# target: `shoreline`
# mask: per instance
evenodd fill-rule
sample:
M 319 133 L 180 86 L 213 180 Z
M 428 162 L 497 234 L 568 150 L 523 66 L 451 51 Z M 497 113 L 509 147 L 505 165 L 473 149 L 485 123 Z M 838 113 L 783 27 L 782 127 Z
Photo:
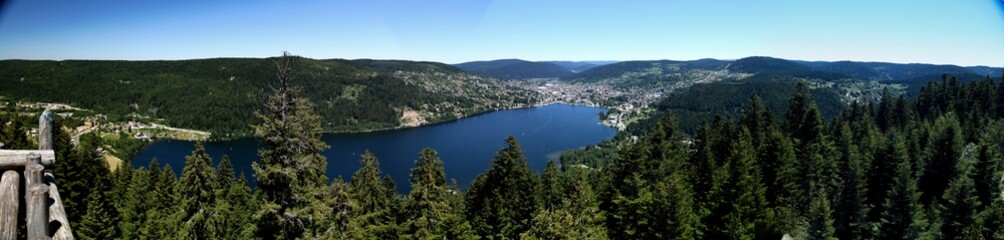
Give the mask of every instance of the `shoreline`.
M 432 122 L 427 123 L 415 126 L 405 126 L 401 125 L 393 127 L 371 129 L 355 131 L 321 131 L 320 134 L 355 134 L 372 133 L 417 128 L 449 123 L 462 120 L 468 118 L 500 111 L 526 109 L 546 106 L 556 104 L 563 104 L 573 106 L 579 106 L 609 109 L 608 107 L 593 105 L 574 103 L 570 103 L 562 101 L 551 101 L 518 107 L 494 109 L 475 113 L 457 118 Z M 245 138 L 253 138 L 253 133 L 252 135 L 221 138 L 212 138 L 204 140 L 207 142 L 218 142 L 227 141 Z M 190 141 L 190 140 L 161 138 L 150 142 L 161 140 Z M 602 118 L 599 123 L 603 124 Z

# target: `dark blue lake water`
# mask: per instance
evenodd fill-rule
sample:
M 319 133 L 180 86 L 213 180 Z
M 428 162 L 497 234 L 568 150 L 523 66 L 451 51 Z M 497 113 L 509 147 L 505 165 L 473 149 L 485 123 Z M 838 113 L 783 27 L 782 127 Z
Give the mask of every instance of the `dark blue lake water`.
M 498 150 L 505 145 L 504 139 L 511 134 L 518 139 L 531 165 L 535 170 L 540 171 L 545 167 L 548 160 L 557 160 L 561 151 L 579 148 L 611 138 L 617 133 L 615 129 L 600 124 L 598 114 L 607 110 L 602 108 L 559 104 L 522 109 L 498 111 L 440 124 L 415 128 L 367 133 L 339 134 L 326 134 L 322 139 L 332 147 L 323 153 L 328 158 L 327 172 L 331 180 L 340 175 L 346 182 L 360 166 L 360 155 L 368 149 L 380 160 L 381 170 L 393 178 L 400 192 L 405 193 L 410 190 L 409 175 L 420 150 L 427 147 L 436 149 L 444 164 L 448 179 L 456 179 L 461 188 L 465 189 L 476 176 L 486 170 L 491 159 Z M 229 141 L 205 143 L 206 150 L 212 156 L 215 165 L 224 154 L 229 156 L 238 171 L 245 173 L 249 181 L 254 181 L 250 162 L 259 160 L 258 153 L 259 143 L 253 139 L 242 139 Z M 138 154 L 132 161 L 133 166 L 147 166 L 155 157 L 160 165 L 169 164 L 179 176 L 184 165 L 184 157 L 194 149 L 193 142 L 166 140 L 160 140 L 151 144 Z

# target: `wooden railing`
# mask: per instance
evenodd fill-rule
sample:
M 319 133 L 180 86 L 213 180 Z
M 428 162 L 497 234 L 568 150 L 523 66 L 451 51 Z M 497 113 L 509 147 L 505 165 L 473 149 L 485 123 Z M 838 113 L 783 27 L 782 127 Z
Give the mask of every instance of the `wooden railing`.
M 28 239 L 74 239 L 55 181 L 52 169 L 56 160 L 53 150 L 53 115 L 51 111 L 46 109 L 39 118 L 38 141 L 39 150 L 0 150 L 0 171 L 4 171 L 0 179 L 0 240 L 17 239 L 19 217 L 23 216 L 25 220 L 25 234 Z

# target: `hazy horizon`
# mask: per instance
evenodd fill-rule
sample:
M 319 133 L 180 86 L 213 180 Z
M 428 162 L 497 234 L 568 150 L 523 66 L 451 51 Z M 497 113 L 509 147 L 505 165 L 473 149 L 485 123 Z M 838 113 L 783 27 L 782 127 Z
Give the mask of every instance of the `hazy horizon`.
M 620 61 L 641 60 L 736 59 L 751 56 L 763 56 L 806 61 L 853 61 L 942 64 L 1004 67 L 1004 13 L 1004 0 L 952 2 L 932 1 L 852 1 L 826 2 L 781 0 L 761 2 L 732 1 L 720 2 L 648 2 L 625 4 L 618 2 L 449 1 L 445 2 L 375 1 L 359 2 L 264 2 L 226 1 L 202 2 L 180 1 L 165 2 L 99 1 L 77 2 L 15 0 L 5 3 L 0 10 L 0 42 L 0 59 L 68 60 L 173 60 L 230 57 L 260 58 L 277 56 L 284 50 L 306 57 L 318 59 L 389 59 L 454 63 L 515 58 L 533 61 Z

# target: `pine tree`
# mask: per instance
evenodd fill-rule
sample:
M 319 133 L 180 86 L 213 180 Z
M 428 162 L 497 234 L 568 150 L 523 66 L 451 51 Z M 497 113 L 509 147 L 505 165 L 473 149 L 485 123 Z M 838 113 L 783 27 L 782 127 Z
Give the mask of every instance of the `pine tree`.
M 81 239 L 114 239 L 119 235 L 116 226 L 119 221 L 117 211 L 113 205 L 113 200 L 109 193 L 111 191 L 110 180 L 107 176 L 95 176 L 97 179 L 93 188 L 94 192 L 88 195 L 87 210 L 80 223 L 79 227 L 73 229 Z
M 844 183 L 835 203 L 835 207 L 840 210 L 834 212 L 835 225 L 836 229 L 836 236 L 841 239 L 863 239 L 868 230 L 868 215 L 869 207 L 866 200 L 867 190 L 867 179 L 868 169 L 862 158 L 857 146 L 854 142 L 850 128 L 847 124 L 843 124 L 838 132 L 837 141 L 841 152 L 840 171 Z
M 285 52 L 279 64 L 278 85 L 273 95 L 267 99 L 265 112 L 256 114 L 262 123 L 253 126 L 256 138 L 260 138 L 264 146 L 259 152 L 262 160 L 252 164 L 255 174 L 262 210 L 256 215 L 260 237 L 270 239 L 294 239 L 299 237 L 305 232 L 312 229 L 316 223 L 323 220 L 325 211 L 319 199 L 327 181 L 325 174 L 326 161 L 321 152 L 329 147 L 320 138 L 321 129 L 319 116 L 313 112 L 313 104 L 307 99 L 300 96 L 300 90 L 290 85 L 292 74 L 292 63 L 295 57 Z
M 543 203 L 542 207 L 546 209 L 553 209 L 561 207 L 563 200 L 563 192 L 561 188 L 561 184 L 558 170 L 554 161 L 549 161 L 544 171 L 541 176 L 541 189 L 540 194 L 543 199 Z
M 733 143 L 731 154 L 732 169 L 730 171 L 735 184 L 729 195 L 733 196 L 732 205 L 732 211 L 723 219 L 727 225 L 727 233 L 734 239 L 759 239 L 766 238 L 767 230 L 773 224 L 774 212 L 770 209 L 765 195 L 767 186 L 763 185 L 759 167 L 755 164 L 756 158 L 750 134 L 746 129 L 742 128 Z
M 997 108 L 997 117 L 1000 118 L 1004 118 L 1004 75 L 1003 73 L 997 88 L 996 104 Z
M 466 213 L 475 231 L 480 236 L 486 238 L 518 238 L 519 234 L 527 230 L 534 213 L 539 209 L 539 196 L 537 192 L 539 180 L 530 168 L 518 142 L 513 136 L 506 138 L 506 147 L 499 150 L 490 163 L 489 169 L 474 180 L 469 189 L 466 201 Z
M 316 234 L 317 236 L 306 235 L 304 239 L 352 239 L 360 230 L 355 228 L 351 225 L 352 217 L 357 206 L 351 196 L 349 184 L 342 181 L 342 177 L 338 176 L 327 189 L 325 204 L 331 208 L 330 216 L 325 222 L 321 224 L 322 228 Z
M 768 140 L 766 144 L 759 155 L 758 160 L 762 161 L 762 166 L 764 170 L 765 181 L 768 185 L 767 195 L 769 200 L 776 205 L 784 205 L 781 200 L 786 197 L 792 199 L 798 190 L 797 188 L 789 188 L 785 186 L 797 182 L 799 177 L 799 161 L 796 160 L 795 151 L 790 139 L 779 131 L 775 130 L 768 135 Z
M 949 169 L 954 169 L 957 164 L 959 156 L 961 156 L 962 142 L 962 131 L 958 121 L 954 114 L 950 113 L 939 118 L 935 121 L 932 135 L 933 139 L 930 144 L 926 166 L 924 173 L 921 177 L 920 182 L 922 197 L 921 202 L 927 204 L 942 196 L 954 173 Z
M 141 169 L 132 171 L 131 183 L 127 187 L 126 191 L 117 202 L 120 203 L 119 213 L 121 217 L 121 221 L 117 223 L 121 233 L 121 238 L 126 239 L 138 239 L 141 234 L 138 229 L 146 223 L 146 213 L 149 208 L 146 200 L 147 194 L 149 194 L 154 184 L 150 177 L 149 170 Z M 151 164 L 156 164 L 155 159 Z
M 58 160 L 55 167 L 59 174 L 56 178 L 56 183 L 62 192 L 61 196 L 63 199 L 64 208 L 71 226 L 75 228 L 74 224 L 79 223 L 86 212 L 89 195 L 93 190 L 97 178 L 94 176 L 108 176 L 108 171 L 106 165 L 97 149 L 101 146 L 100 138 L 92 134 L 80 135 L 80 142 L 71 155 L 71 156 Z M 62 152 L 66 150 L 58 150 Z
M 221 159 L 219 163 L 217 169 L 217 173 L 218 171 L 216 182 L 221 188 L 225 188 L 235 183 L 237 179 L 236 177 L 238 176 L 233 166 L 232 161 L 228 155 L 224 154 Z
M 183 216 L 182 236 L 183 235 L 189 238 L 199 239 L 218 238 L 218 236 L 210 236 L 208 232 L 208 218 L 214 214 L 212 206 L 215 202 L 218 175 L 212 167 L 212 160 L 205 151 L 204 147 L 202 142 L 197 142 L 191 155 L 185 157 L 185 163 L 180 181 L 179 193 L 182 200 L 180 204 Z
M 983 224 L 983 233 L 985 239 L 1004 239 L 1004 188 L 1000 188 L 999 194 L 994 196 L 989 206 L 981 215 L 981 221 Z
M 694 208 L 693 196 L 681 173 L 672 173 L 666 180 L 653 183 L 648 183 L 637 175 L 627 180 L 626 184 L 639 189 L 637 195 L 633 197 L 619 195 L 613 200 L 615 205 L 608 218 L 608 227 L 611 221 L 617 224 L 614 228 L 608 228 L 608 236 L 613 239 L 700 239 L 700 219 Z
M 876 155 L 868 175 L 868 193 L 867 200 L 869 205 L 873 207 L 869 213 L 869 217 L 874 222 L 878 222 L 885 208 L 885 203 L 891 188 L 895 186 L 890 184 L 897 176 L 897 167 L 900 162 L 910 162 L 910 157 L 907 149 L 905 145 L 905 139 L 894 131 L 887 134 L 884 146 Z
M 444 225 L 447 218 L 458 217 L 461 213 L 449 205 L 449 198 L 456 193 L 449 190 L 441 160 L 434 149 L 422 149 L 411 175 L 411 184 L 412 188 L 404 209 L 405 221 L 402 225 L 404 230 L 404 237 L 416 239 L 444 238 L 448 231 L 449 226 Z
M 1 121 L 2 125 L 3 134 L 0 134 L 0 141 L 4 144 L 3 148 L 8 149 L 36 149 L 33 144 L 28 138 L 28 130 L 26 126 L 24 126 L 24 119 L 21 117 L 19 109 L 15 109 L 13 113 L 9 115 L 11 117 L 7 120 L 10 122 Z
M 940 208 L 942 224 L 941 229 L 942 236 L 946 239 L 955 239 L 963 236 L 963 230 L 976 223 L 981 204 L 976 193 L 975 184 L 972 178 L 974 171 L 974 166 L 976 161 L 977 147 L 970 143 L 964 150 L 955 168 L 953 177 L 943 195 L 944 202 L 941 202 Z
M 57 160 L 54 167 L 53 171 L 56 175 L 55 182 L 61 192 L 61 196 L 68 219 L 71 225 L 78 223 L 86 210 L 86 205 L 88 189 L 93 186 L 93 174 L 87 170 L 95 169 L 86 167 L 90 161 L 84 161 L 79 158 L 76 150 L 71 142 L 71 137 L 69 133 L 63 129 L 63 119 L 57 117 L 54 122 L 53 127 L 53 150 Z M 4 149 L 12 149 L 5 144 Z M 1 118 L 0 123 L 5 122 Z M 85 145 L 91 146 L 90 142 Z M 1 138 L 0 142 L 5 142 Z
M 1001 141 L 1004 141 L 1004 124 L 997 123 L 990 126 L 990 130 L 981 137 L 978 149 L 977 161 L 975 167 L 975 175 L 973 176 L 976 186 L 975 186 L 981 203 L 989 204 L 997 194 L 996 189 L 1000 189 L 1001 185 L 1001 179 L 1004 174 L 1004 161 L 997 145 L 1004 146 Z
M 676 124 L 672 113 L 666 112 L 653 129 L 636 143 L 623 149 L 618 159 L 609 170 L 610 181 L 609 186 L 603 193 L 600 207 L 610 214 L 606 218 L 606 224 L 609 237 L 615 239 L 693 239 L 700 238 L 701 216 L 697 209 L 693 188 L 689 183 L 684 165 L 686 157 L 685 150 L 680 144 L 680 137 L 676 132 Z
M 895 125 L 896 120 L 894 116 L 895 112 L 893 100 L 888 88 L 884 88 L 879 102 L 879 108 L 875 119 L 879 127 L 882 131 L 886 131 Z
M 785 121 L 784 123 L 786 132 L 799 142 L 798 146 L 802 146 L 820 139 L 823 131 L 823 122 L 817 106 L 805 82 L 797 82 L 795 92 L 789 100 L 788 110 L 784 115 Z
M 396 224 L 393 210 L 395 202 L 395 189 L 389 186 L 382 177 L 380 170 L 378 159 L 370 152 L 366 150 L 361 159 L 361 163 L 362 167 L 353 174 L 352 179 L 350 183 L 351 195 L 358 207 L 354 212 L 356 215 L 352 217 L 352 224 L 356 226 L 361 231 L 354 236 L 362 238 L 367 238 L 388 239 L 396 236 Z
M 912 112 L 911 107 L 908 101 L 904 95 L 900 95 L 896 100 L 895 111 L 893 114 L 894 123 L 896 127 L 902 128 L 906 127 L 909 123 Z
M 920 202 L 920 194 L 918 191 L 916 180 L 913 176 L 909 160 L 905 158 L 895 158 L 896 164 L 895 176 L 892 180 L 892 184 L 887 193 L 883 207 L 879 224 L 879 239 L 919 239 L 925 236 L 925 230 L 928 226 L 923 206 Z M 902 141 L 894 141 L 892 143 L 897 152 L 904 152 L 905 148 Z
M 154 187 L 150 193 L 146 193 L 149 207 L 146 213 L 147 221 L 140 229 L 140 235 L 150 239 L 164 239 L 179 238 L 180 226 L 182 214 L 178 210 L 176 203 L 181 199 L 178 193 L 178 182 L 175 173 L 170 165 L 165 165 L 158 173 L 154 174 L 151 170 L 151 175 L 156 177 Z
M 831 216 L 832 212 L 826 192 L 824 190 L 820 189 L 815 196 L 809 208 L 808 215 L 808 222 L 807 235 L 805 239 L 810 240 L 837 240 L 834 236 L 835 230 L 833 226 L 833 220 Z
M 246 239 L 253 238 L 254 231 L 253 212 L 256 207 L 254 204 L 252 196 L 243 176 L 235 176 L 228 157 L 224 156 L 219 165 L 218 180 L 218 189 L 216 192 L 215 202 L 212 207 L 212 215 L 209 215 L 206 221 L 207 225 L 206 229 L 209 236 L 216 239 Z
M 774 126 L 774 120 L 775 116 L 773 112 L 756 93 L 753 93 L 742 111 L 739 121 L 740 125 L 749 130 L 753 140 L 753 144 L 758 150 L 766 142 L 767 138 Z
M 607 233 L 605 227 L 603 226 L 606 216 L 599 208 L 599 203 L 593 187 L 590 181 L 590 175 L 594 171 L 586 169 L 574 169 L 565 171 L 561 178 L 563 183 L 561 189 L 565 193 L 565 197 L 563 198 L 562 207 L 574 217 L 576 231 L 580 232 L 583 238 L 606 237 Z

